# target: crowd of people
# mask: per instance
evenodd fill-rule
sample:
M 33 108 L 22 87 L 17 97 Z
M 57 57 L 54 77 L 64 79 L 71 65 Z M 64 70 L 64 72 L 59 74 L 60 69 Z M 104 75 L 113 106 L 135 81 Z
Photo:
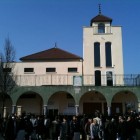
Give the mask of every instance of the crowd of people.
M 140 114 L 134 112 L 126 115 L 105 116 L 99 113 L 99 111 L 97 111 L 91 116 L 84 115 L 80 116 L 55 116 L 53 119 L 52 117 L 39 115 L 37 116 L 30 114 L 26 115 L 24 114 L 20 116 L 13 115 L 9 115 L 8 118 L 1 119 L 0 124 L 0 132 L 4 139 L 7 140 L 61 140 L 113 140 L 137 140 L 136 135 L 136 129 L 140 130 Z

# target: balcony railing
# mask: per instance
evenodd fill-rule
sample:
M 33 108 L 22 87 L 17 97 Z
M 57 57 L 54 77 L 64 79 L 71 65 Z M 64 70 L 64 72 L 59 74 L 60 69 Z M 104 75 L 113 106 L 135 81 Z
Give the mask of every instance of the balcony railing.
M 107 77 L 106 75 L 97 76 L 93 75 L 67 75 L 51 74 L 47 74 L 45 75 L 18 75 L 14 77 L 14 79 L 15 83 L 19 86 L 32 86 L 55 85 L 74 85 L 74 77 L 80 77 L 81 81 L 82 79 L 81 85 L 88 86 L 140 86 L 140 75 L 112 75 L 111 77 Z

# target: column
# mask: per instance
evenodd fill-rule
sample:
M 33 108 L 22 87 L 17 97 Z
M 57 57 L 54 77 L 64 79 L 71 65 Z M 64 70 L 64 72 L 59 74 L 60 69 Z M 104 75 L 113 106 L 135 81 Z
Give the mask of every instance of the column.
M 16 105 L 12 105 L 12 114 L 15 114 L 16 112 Z
M 140 100 L 138 103 L 138 112 L 140 112 Z
M 75 105 L 76 116 L 80 115 L 79 114 L 79 105 Z
M 111 114 L 111 107 L 109 105 L 107 108 L 108 116 L 112 115 Z
M 22 114 L 22 106 L 17 106 L 17 111 L 16 109 L 17 116 L 23 115 Z
M 48 112 L 47 105 L 44 105 L 43 108 L 43 115 L 46 116 L 48 115 Z
M 6 118 L 7 116 L 7 107 L 4 107 L 3 118 Z

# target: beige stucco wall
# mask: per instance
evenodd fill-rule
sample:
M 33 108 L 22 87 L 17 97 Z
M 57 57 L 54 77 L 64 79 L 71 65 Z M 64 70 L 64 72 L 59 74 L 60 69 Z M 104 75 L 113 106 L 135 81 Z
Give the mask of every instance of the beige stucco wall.
M 111 31 L 110 33 L 106 33 L 100 34 L 94 33 L 94 31 L 95 27 L 91 26 L 93 27 L 83 27 L 83 57 L 84 61 L 83 66 L 84 69 L 83 70 L 84 75 L 94 75 L 96 69 L 101 71 L 101 75 L 105 75 L 107 71 L 112 71 L 113 75 L 123 75 L 124 73 L 123 62 L 123 58 L 122 41 L 122 28 L 119 26 L 111 26 Z M 105 58 L 105 43 L 107 42 L 111 42 L 112 60 L 112 67 L 106 67 Z M 94 44 L 95 42 L 99 42 L 100 44 L 100 57 L 101 67 L 94 67 Z M 109 27 L 109 24 L 106 23 L 105 26 Z M 96 24 L 95 26 L 97 26 Z
M 83 49 L 84 67 L 84 74 L 94 74 L 94 72 L 96 68 L 94 68 L 94 42 L 100 42 L 100 49 L 101 63 L 101 67 L 99 68 L 102 72 L 103 73 L 107 70 L 113 70 L 114 72 L 114 74 L 123 74 L 123 61 L 122 44 L 122 36 L 121 27 L 111 27 L 112 33 L 108 34 L 94 34 L 93 31 L 93 27 L 84 27 L 83 30 Z M 112 44 L 112 68 L 106 68 L 105 65 L 105 42 L 111 42 Z
M 17 84 L 17 85 L 22 86 L 33 86 L 50 85 L 72 85 L 73 83 L 73 76 L 78 75 L 82 75 L 82 61 L 73 61 L 71 62 L 23 62 L 15 63 L 14 72 L 15 76 L 15 80 Z M 24 72 L 24 68 L 34 68 L 34 72 Z M 56 68 L 56 72 L 46 72 L 46 68 Z M 77 68 L 77 72 L 68 72 L 68 68 Z
M 68 68 L 75 68 L 73 67 L 77 68 L 77 74 L 81 74 L 82 72 L 82 62 L 80 61 L 73 61 L 75 62 L 71 61 L 73 62 L 22 62 L 16 63 L 14 70 L 17 75 L 23 75 L 30 74 L 39 75 L 46 74 L 46 68 L 56 68 L 56 74 L 71 74 L 69 73 L 68 72 Z M 24 73 L 24 68 L 34 68 L 34 73 Z

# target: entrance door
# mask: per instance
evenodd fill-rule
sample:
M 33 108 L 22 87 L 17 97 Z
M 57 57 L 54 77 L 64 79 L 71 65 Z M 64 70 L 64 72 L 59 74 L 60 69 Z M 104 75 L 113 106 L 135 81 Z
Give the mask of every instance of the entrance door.
M 107 71 L 106 73 L 107 81 L 107 86 L 113 86 L 113 81 L 112 72 L 111 71 Z
M 53 118 L 58 115 L 58 109 L 49 109 L 48 112 L 49 117 L 52 118 Z
M 100 103 L 83 103 L 83 114 L 91 115 L 95 113 L 96 110 L 100 110 L 98 111 L 102 112 L 102 104 Z
M 101 71 L 97 70 L 95 72 L 95 86 L 101 86 Z

